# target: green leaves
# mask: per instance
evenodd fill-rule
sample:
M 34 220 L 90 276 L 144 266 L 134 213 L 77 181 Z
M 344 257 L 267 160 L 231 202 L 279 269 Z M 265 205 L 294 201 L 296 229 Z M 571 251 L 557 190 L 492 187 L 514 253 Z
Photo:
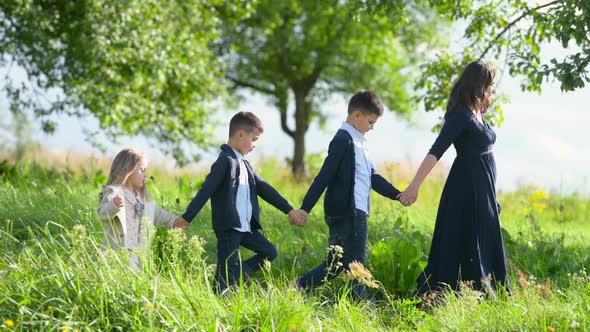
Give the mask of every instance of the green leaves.
M 568 91 L 583 88 L 590 80 L 588 65 L 590 61 L 590 2 L 581 0 L 564 0 L 535 2 L 523 0 L 508 1 L 494 0 L 468 1 L 438 0 L 430 0 L 429 3 L 436 8 L 440 14 L 451 19 L 465 21 L 464 38 L 467 42 L 467 46 L 452 53 L 438 53 L 433 60 L 423 67 L 422 74 L 415 87 L 424 93 L 424 97 L 418 97 L 418 101 L 423 102 L 427 112 L 444 108 L 451 84 L 468 63 L 477 59 L 484 59 L 488 62 L 505 61 L 510 75 L 522 77 L 521 89 L 540 92 L 543 81 L 556 78 L 561 84 L 561 90 Z M 541 63 L 541 46 L 555 40 L 568 50 L 566 56 L 561 59 L 555 58 L 547 63 Z
M 381 282 L 385 289 L 396 294 L 405 294 L 416 288 L 416 281 L 419 275 L 426 265 L 426 251 L 427 241 L 421 233 L 417 231 L 410 232 L 407 228 L 407 219 L 404 223 L 401 218 L 396 221 L 396 229 L 393 235 L 376 243 L 372 248 L 369 264 L 375 278 Z
M 435 16 L 432 9 L 412 2 L 398 2 L 394 5 L 380 6 L 374 1 L 363 2 L 330 0 L 326 1 L 306 0 L 279 1 L 261 0 L 256 3 L 251 15 L 240 21 L 225 22 L 221 42 L 215 46 L 219 55 L 228 59 L 227 76 L 235 94 L 241 89 L 248 89 L 266 95 L 281 114 L 281 128 L 295 140 L 294 170 L 301 169 L 304 161 L 304 135 L 313 121 L 321 122 L 325 119 L 323 106 L 328 96 L 336 94 L 348 98 L 359 89 L 370 89 L 375 91 L 391 111 L 408 117 L 414 110 L 412 81 L 416 78 L 418 65 L 424 58 L 422 52 L 441 43 L 439 29 L 442 21 Z M 291 114 L 295 122 L 288 121 Z
M 49 117 L 57 113 L 98 119 L 101 129 L 113 138 L 122 135 L 142 135 L 162 143 L 162 148 L 182 164 L 196 157 L 197 147 L 212 145 L 213 115 L 225 106 L 236 104 L 240 87 L 266 95 L 281 114 L 281 127 L 296 142 L 295 162 L 304 163 L 304 137 L 312 121 L 325 121 L 323 106 L 329 96 L 335 94 L 347 97 L 357 89 L 374 89 L 390 110 L 407 117 L 415 111 L 417 103 L 422 103 L 427 111 L 443 109 L 453 81 L 468 62 L 480 59 L 490 62 L 505 61 L 510 75 L 523 77 L 521 89 L 540 92 L 542 82 L 557 78 L 563 91 L 580 89 L 590 82 L 590 2 L 583 0 L 559 0 L 537 3 L 527 0 L 505 1 L 501 0 L 341 1 L 292 0 L 286 1 L 256 0 L 122 1 L 51 1 L 19 0 L 0 3 L 0 65 L 10 67 L 15 64 L 25 69 L 25 83 L 7 77 L 5 87 L 13 111 L 33 113 L 48 133 L 56 129 Z M 449 21 L 464 22 L 464 43 L 460 48 L 448 50 Z M 567 48 L 565 56 L 543 63 L 541 57 L 542 45 L 554 41 Z M 500 123 L 502 115 L 491 114 Z M 287 121 L 292 114 L 295 122 Z
M 10 100 L 21 112 L 33 111 L 41 120 L 53 113 L 65 113 L 78 116 L 92 116 L 99 120 L 100 126 L 111 138 L 121 135 L 142 135 L 164 143 L 164 149 L 182 163 L 188 161 L 187 148 L 212 144 L 212 130 L 215 124 L 210 119 L 226 96 L 223 75 L 224 64 L 208 46 L 219 37 L 220 19 L 215 7 L 229 2 L 192 0 L 187 2 L 161 1 L 74 1 L 42 2 L 30 0 L 0 4 L 0 47 L 4 64 L 15 62 L 24 68 L 32 84 L 20 86 L 14 81 L 8 86 L 21 92 Z M 226 13 L 235 17 L 246 13 L 244 8 L 229 8 Z M 39 93 L 46 94 L 46 100 L 39 99 Z

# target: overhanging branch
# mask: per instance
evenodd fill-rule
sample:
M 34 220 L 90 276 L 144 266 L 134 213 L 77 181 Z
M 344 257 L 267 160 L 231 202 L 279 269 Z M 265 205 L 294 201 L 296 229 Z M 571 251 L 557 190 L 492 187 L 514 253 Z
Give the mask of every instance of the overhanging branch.
M 226 76 L 226 78 L 237 86 L 240 87 L 249 88 L 256 91 L 266 94 L 273 95 L 275 94 L 275 90 L 264 87 L 254 83 L 243 81 L 234 77 L 228 76 Z
M 501 32 L 497 34 L 494 38 L 488 45 L 480 56 L 477 61 L 483 60 L 483 58 L 500 38 L 513 26 L 521 20 L 535 11 L 557 4 L 561 2 L 560 0 L 555 0 L 553 1 L 539 6 L 527 11 L 509 23 Z
M 288 127 L 287 122 L 287 111 L 286 107 L 281 107 L 279 110 L 280 114 L 280 118 L 281 126 L 282 130 L 289 136 L 292 138 L 296 137 L 295 136 L 295 132 Z

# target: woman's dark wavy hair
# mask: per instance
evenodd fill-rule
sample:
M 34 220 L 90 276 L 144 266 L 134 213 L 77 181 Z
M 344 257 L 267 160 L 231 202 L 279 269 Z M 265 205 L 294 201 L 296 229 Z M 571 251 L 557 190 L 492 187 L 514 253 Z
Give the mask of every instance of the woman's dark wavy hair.
M 494 80 L 496 73 L 495 69 L 480 60 L 469 64 L 463 71 L 460 77 L 454 84 L 446 107 L 445 120 L 448 114 L 456 109 L 460 105 L 465 105 L 473 110 L 476 109 L 485 114 L 489 106 L 489 98 L 485 98 L 485 93 Z

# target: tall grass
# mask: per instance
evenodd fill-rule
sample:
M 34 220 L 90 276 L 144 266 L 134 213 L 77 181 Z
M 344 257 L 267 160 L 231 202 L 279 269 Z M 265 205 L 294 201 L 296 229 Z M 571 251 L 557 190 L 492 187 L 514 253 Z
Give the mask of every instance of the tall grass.
M 381 285 L 374 291 L 380 302 L 374 307 L 353 299 L 345 281 L 341 277 L 311 293 L 298 292 L 292 285 L 295 278 L 324 259 L 327 245 L 327 233 L 320 202 L 313 211 L 304 229 L 289 226 L 286 216 L 265 203 L 261 204 L 264 233 L 277 247 L 279 258 L 249 281 L 223 297 L 213 294 L 211 284 L 215 260 L 215 238 L 211 229 L 208 204 L 196 218 L 187 232 L 158 230 L 150 255 L 144 257 L 144 269 L 137 274 L 128 267 L 126 253 L 101 250 L 102 226 L 95 214 L 98 190 L 107 177 L 105 167 L 52 168 L 24 162 L 17 165 L 2 163 L 0 170 L 0 329 L 72 331 L 95 330 L 143 331 L 148 330 L 247 331 L 360 331 L 423 330 L 590 330 L 590 279 L 586 271 L 590 262 L 589 200 L 583 196 L 546 193 L 537 187 L 526 187 L 500 196 L 503 211 L 501 216 L 512 283 L 512 296 L 501 295 L 495 301 L 467 287 L 460 294 L 448 293 L 431 303 L 412 298 L 412 271 L 403 262 L 410 261 L 419 264 L 425 261 L 443 182 L 442 175 L 426 182 L 416 205 L 408 209 L 377 195 L 372 196 L 372 214 L 369 220 L 369 268 Z M 148 185 L 158 204 L 177 214 L 181 214 L 203 180 L 203 175 L 186 172 L 176 175 L 156 168 Z M 300 203 L 310 180 L 300 183 L 293 181 L 284 167 L 272 159 L 258 162 L 260 173 L 295 205 Z M 410 178 L 397 164 L 380 166 L 384 175 L 403 188 Z M 241 256 L 249 258 L 250 252 L 242 251 Z

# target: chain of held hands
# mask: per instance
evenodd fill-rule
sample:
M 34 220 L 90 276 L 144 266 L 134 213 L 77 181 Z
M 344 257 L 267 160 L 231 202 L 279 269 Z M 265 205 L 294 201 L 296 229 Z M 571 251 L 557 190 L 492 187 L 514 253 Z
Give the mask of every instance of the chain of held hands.
M 307 219 L 308 215 L 306 211 L 299 209 L 292 209 L 288 214 L 290 224 L 295 226 L 302 227 L 307 223 Z M 397 197 L 402 205 L 406 206 L 410 206 L 417 200 L 417 196 L 418 190 L 411 185 L 404 192 L 400 193 Z M 175 222 L 174 227 L 186 230 L 190 223 L 180 216 Z M 120 208 L 124 206 L 124 201 L 122 197 L 118 195 L 116 195 L 113 200 L 115 205 Z
M 299 209 L 292 209 L 288 214 L 290 224 L 295 226 L 302 227 L 307 223 L 307 219 L 308 215 L 306 211 Z M 180 216 L 175 222 L 174 227 L 186 230 L 190 223 Z M 120 195 L 116 195 L 113 199 L 115 205 L 120 208 L 124 206 L 124 200 Z

